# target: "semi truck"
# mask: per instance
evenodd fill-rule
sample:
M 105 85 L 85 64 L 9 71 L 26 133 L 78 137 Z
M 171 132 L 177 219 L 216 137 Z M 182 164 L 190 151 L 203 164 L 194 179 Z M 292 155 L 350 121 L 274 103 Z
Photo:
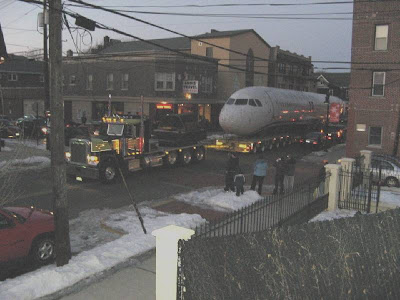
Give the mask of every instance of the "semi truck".
M 112 183 L 120 176 L 128 173 L 155 167 L 166 166 L 187 165 L 205 160 L 206 156 L 205 140 L 203 141 L 205 135 L 201 129 L 194 126 L 188 128 L 184 118 L 178 115 L 167 115 L 157 130 L 156 138 L 152 137 L 151 123 L 149 119 L 133 116 L 121 116 L 103 117 L 99 130 L 86 137 L 73 138 L 69 141 L 70 149 L 65 155 L 67 166 L 67 175 L 78 180 L 85 178 L 98 179 L 105 183 Z M 157 137 L 162 141 L 161 146 Z

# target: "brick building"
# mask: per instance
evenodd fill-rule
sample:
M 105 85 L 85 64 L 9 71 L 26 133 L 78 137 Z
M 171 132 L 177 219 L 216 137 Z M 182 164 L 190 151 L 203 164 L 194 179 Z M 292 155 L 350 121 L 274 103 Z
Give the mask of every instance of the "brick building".
M 311 56 L 308 57 L 280 49 L 280 46 L 271 48 L 270 55 L 268 83 L 268 86 L 285 89 L 298 90 L 298 91 L 313 92 L 315 91 L 315 81 L 313 75 L 313 65 L 311 61 Z
M 349 157 L 357 155 L 361 149 L 366 149 L 381 153 L 399 155 L 400 113 L 400 69 L 398 65 L 400 54 L 400 21 L 398 14 L 400 7 L 400 1 L 367 1 L 355 0 L 354 5 L 352 45 L 352 66 L 349 99 L 350 99 L 347 144 L 346 152 Z
M 21 56 L 17 56 L 11 54 L 3 64 L 0 64 L 0 114 L 15 118 L 30 114 L 43 116 L 44 112 L 44 80 L 43 71 L 44 69 L 43 62 L 31 59 Z

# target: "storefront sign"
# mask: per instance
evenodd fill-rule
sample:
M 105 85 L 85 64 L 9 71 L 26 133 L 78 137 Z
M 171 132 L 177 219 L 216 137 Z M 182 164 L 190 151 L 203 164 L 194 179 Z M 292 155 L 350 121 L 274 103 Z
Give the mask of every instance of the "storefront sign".
M 196 94 L 198 94 L 198 81 L 196 80 L 189 80 L 187 81 L 183 81 L 183 84 L 182 89 L 183 93 Z
M 156 103 L 156 108 L 159 109 L 167 109 L 172 110 L 172 104 L 168 104 L 158 103 L 157 105 Z

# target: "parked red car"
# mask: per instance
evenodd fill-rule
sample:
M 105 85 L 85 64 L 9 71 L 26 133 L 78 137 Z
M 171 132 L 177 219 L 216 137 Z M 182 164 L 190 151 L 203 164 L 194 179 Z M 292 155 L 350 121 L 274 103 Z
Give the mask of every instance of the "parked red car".
M 23 258 L 28 257 L 36 263 L 43 265 L 53 260 L 55 254 L 54 243 L 54 233 L 55 227 L 53 214 L 50 212 L 33 208 L 23 207 L 6 207 L 0 209 L 0 264 Z

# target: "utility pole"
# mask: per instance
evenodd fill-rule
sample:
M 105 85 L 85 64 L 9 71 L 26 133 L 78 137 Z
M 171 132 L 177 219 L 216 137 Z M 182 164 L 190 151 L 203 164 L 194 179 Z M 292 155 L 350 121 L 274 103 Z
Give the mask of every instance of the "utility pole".
M 51 0 L 49 3 L 49 34 L 50 74 L 50 86 L 51 100 L 50 104 L 51 116 L 51 131 L 50 135 L 51 151 L 51 166 L 54 198 L 53 207 L 55 219 L 55 242 L 56 266 L 62 266 L 68 263 L 71 256 L 69 230 L 68 206 L 66 184 L 66 172 L 64 158 L 64 118 L 62 90 L 62 35 L 61 0 Z
M 46 8 L 47 0 L 43 0 L 43 35 L 44 41 L 43 39 L 44 57 L 44 91 L 45 95 L 44 108 L 45 111 L 49 111 L 50 107 L 50 103 L 49 84 L 49 74 L 48 53 L 48 45 L 47 40 L 48 36 L 47 29 L 46 16 L 47 10 Z

